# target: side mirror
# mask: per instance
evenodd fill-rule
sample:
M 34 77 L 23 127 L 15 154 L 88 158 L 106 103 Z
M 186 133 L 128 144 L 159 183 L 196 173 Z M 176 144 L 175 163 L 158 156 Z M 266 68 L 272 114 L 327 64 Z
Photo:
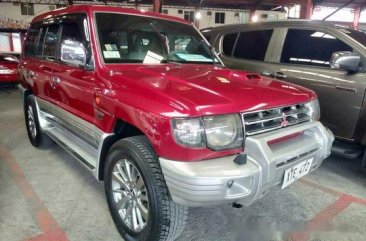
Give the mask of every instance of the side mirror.
M 77 66 L 85 66 L 86 64 L 87 55 L 87 51 L 83 44 L 81 42 L 72 40 L 63 40 L 61 44 L 61 61 L 62 61 L 69 64 Z
M 334 52 L 331 58 L 330 63 L 331 68 L 341 70 L 345 70 L 351 72 L 358 72 L 359 68 L 360 68 L 361 56 L 357 54 L 351 52 L 345 51 L 341 51 L 339 52 Z

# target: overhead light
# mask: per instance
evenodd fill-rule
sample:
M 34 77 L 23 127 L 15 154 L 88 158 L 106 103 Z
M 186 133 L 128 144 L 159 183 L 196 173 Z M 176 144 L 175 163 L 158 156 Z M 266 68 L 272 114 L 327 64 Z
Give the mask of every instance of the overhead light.
M 254 22 L 257 22 L 259 19 L 258 15 L 253 15 L 251 19 L 253 23 Z
M 202 16 L 201 12 L 197 12 L 195 16 L 195 18 L 199 20 L 200 18 L 201 20 Z

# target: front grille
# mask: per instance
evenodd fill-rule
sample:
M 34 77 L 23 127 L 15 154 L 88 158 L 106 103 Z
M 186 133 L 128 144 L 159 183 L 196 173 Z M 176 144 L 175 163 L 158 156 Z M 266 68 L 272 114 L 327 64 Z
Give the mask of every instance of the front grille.
M 304 122 L 309 121 L 311 118 L 309 113 L 309 109 L 306 104 L 298 104 L 296 105 L 288 106 L 254 112 L 244 113 L 242 115 L 244 125 L 247 136 L 250 136 L 289 126 L 295 125 Z

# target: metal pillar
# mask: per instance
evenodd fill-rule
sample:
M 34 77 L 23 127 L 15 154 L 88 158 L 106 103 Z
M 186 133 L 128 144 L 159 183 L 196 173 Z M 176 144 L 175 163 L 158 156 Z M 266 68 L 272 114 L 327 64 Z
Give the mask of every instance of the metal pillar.
M 161 13 L 162 11 L 162 0 L 154 0 L 153 5 L 153 10 L 154 12 Z
M 13 52 L 14 50 L 13 35 L 11 32 L 9 34 L 8 32 L 9 42 L 10 52 Z
M 358 6 L 354 8 L 354 18 L 352 26 L 354 29 L 358 29 L 360 16 L 361 14 L 361 6 Z
M 313 1 L 311 0 L 303 0 L 303 3 L 301 5 L 300 14 L 300 18 L 303 19 L 310 19 L 312 15 L 313 11 Z

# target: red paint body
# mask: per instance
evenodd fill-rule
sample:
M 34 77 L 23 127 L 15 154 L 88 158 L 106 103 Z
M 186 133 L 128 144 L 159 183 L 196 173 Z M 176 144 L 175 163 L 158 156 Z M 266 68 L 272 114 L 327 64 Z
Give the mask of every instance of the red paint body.
M 176 144 L 171 133 L 171 118 L 176 117 L 190 117 L 244 112 L 311 101 L 316 97 L 314 92 L 299 86 L 267 78 L 246 78 L 249 73 L 201 64 L 196 65 L 190 64 L 161 64 L 157 65 L 135 64 L 104 64 L 96 38 L 96 31 L 94 21 L 94 12 L 116 12 L 120 13 L 147 16 L 175 21 L 179 24 L 191 24 L 182 19 L 149 12 L 144 12 L 116 7 L 100 6 L 77 6 L 59 10 L 36 17 L 33 21 L 39 21 L 45 18 L 73 12 L 87 12 L 95 62 L 95 67 L 93 71 L 85 70 L 43 60 L 37 59 L 22 58 L 21 65 L 36 65 L 41 76 L 37 76 L 37 82 L 27 82 L 26 77 L 21 84 L 25 87 L 32 88 L 35 95 L 59 106 L 83 119 L 93 123 L 104 132 L 112 133 L 118 119 L 128 122 L 142 131 L 149 139 L 158 155 L 168 159 L 184 161 L 195 161 L 242 152 L 242 148 L 224 151 L 214 151 L 207 149 L 192 149 Z M 63 80 L 60 84 L 53 90 L 49 72 Z M 101 121 L 94 116 L 96 112 L 105 113 Z M 95 96 L 99 96 L 101 104 L 95 105 Z
M 14 57 L 10 55 L 6 55 L 0 54 L 0 84 L 3 83 L 17 83 L 18 79 L 18 72 L 17 68 L 18 66 L 18 62 Z

